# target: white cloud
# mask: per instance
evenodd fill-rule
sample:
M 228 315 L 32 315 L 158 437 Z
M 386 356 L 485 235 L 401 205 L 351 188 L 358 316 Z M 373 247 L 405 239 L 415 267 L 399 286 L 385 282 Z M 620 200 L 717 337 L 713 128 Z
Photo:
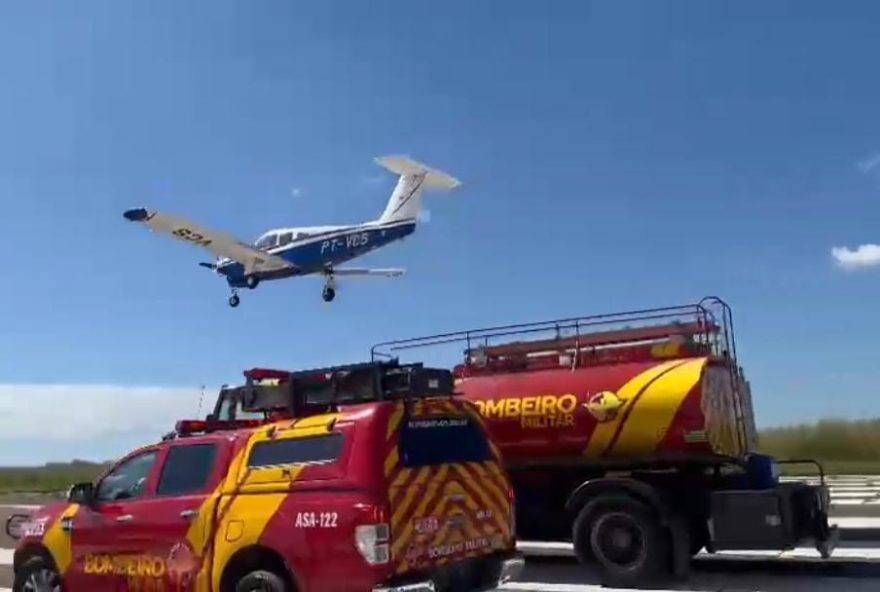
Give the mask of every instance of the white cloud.
M 203 417 L 213 406 L 219 388 L 205 388 L 201 411 L 199 409 L 200 389 L 188 387 L 143 387 L 108 385 L 22 384 L 0 384 L 0 442 L 29 440 L 56 441 L 63 446 L 71 446 L 70 455 L 75 455 L 76 443 L 126 435 L 143 434 L 149 439 L 154 440 L 171 430 L 178 419 Z
M 859 161 L 856 166 L 863 173 L 867 174 L 880 166 L 880 152 L 875 152 Z
M 880 245 L 874 244 L 864 244 L 859 246 L 854 250 L 847 247 L 833 247 L 831 253 L 838 266 L 843 268 L 852 270 L 856 269 L 880 266 Z

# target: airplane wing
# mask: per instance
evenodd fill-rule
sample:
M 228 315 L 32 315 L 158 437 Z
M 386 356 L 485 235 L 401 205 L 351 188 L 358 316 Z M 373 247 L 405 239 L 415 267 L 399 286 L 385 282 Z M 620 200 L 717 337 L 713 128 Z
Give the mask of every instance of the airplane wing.
M 335 276 L 351 276 L 349 277 L 364 276 L 397 277 L 405 273 L 405 269 L 393 268 L 379 269 L 357 268 L 334 268 L 332 274 Z
M 245 266 L 245 273 L 272 271 L 293 267 L 289 262 L 282 258 L 265 252 L 240 242 L 230 235 L 205 228 L 182 218 L 139 208 L 127 210 L 124 214 L 125 219 L 144 224 L 149 229 L 206 249 L 214 255 L 235 261 Z

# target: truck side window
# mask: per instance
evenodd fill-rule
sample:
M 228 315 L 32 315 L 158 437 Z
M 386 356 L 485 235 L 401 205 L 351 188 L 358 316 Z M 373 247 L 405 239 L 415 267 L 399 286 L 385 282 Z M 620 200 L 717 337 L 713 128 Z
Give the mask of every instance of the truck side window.
M 156 458 L 156 451 L 148 451 L 124 461 L 103 478 L 97 489 L 96 496 L 97 501 L 105 501 L 132 500 L 141 497 L 147 480 Z
M 318 462 L 331 462 L 338 459 L 342 451 L 343 439 L 342 434 L 335 433 L 326 436 L 286 439 L 258 443 L 253 448 L 250 455 L 248 466 L 252 468 L 280 465 L 300 464 Z
M 192 494 L 201 492 L 208 486 L 213 471 L 217 448 L 216 444 L 204 444 L 178 445 L 170 448 L 157 487 L 157 495 L 168 496 Z

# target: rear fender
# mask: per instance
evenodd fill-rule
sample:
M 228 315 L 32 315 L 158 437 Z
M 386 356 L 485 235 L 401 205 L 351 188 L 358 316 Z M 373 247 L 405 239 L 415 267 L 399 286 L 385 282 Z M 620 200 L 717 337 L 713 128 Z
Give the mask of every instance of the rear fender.
M 45 546 L 38 542 L 27 543 L 16 550 L 13 556 L 13 572 L 17 572 L 26 562 L 35 557 L 40 557 L 46 561 L 55 568 L 55 562 L 50 552 Z
M 570 514 L 575 515 L 588 503 L 599 496 L 605 494 L 625 494 L 645 503 L 656 512 L 663 526 L 667 526 L 670 519 L 669 509 L 656 489 L 650 485 L 634 479 L 622 478 L 603 478 L 587 480 L 576 488 L 567 499 L 565 507 Z

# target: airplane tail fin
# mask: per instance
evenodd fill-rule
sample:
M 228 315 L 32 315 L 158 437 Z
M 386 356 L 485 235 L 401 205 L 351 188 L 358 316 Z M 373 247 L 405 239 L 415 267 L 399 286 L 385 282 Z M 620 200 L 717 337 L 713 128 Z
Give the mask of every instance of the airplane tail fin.
M 377 222 L 385 223 L 409 219 L 416 220 L 421 207 L 421 195 L 425 189 L 450 190 L 457 188 L 461 184 L 459 180 L 446 173 L 430 167 L 405 156 L 389 156 L 375 159 L 377 163 L 392 172 L 400 176 L 383 213 Z

